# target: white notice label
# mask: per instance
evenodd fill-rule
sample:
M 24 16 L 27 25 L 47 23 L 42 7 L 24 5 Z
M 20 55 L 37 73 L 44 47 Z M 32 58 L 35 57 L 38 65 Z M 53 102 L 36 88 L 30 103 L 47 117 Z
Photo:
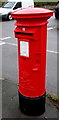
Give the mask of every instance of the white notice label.
M 20 55 L 23 56 L 29 57 L 29 42 L 25 41 L 20 41 Z

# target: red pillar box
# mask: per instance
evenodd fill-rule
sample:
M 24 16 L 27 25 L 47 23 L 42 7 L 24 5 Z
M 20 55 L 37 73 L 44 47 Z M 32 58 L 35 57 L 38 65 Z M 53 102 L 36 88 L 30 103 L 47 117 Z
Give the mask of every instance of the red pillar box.
M 45 103 L 46 85 L 45 79 L 46 77 L 46 52 L 47 28 L 47 19 L 54 14 L 53 13 L 53 12 L 49 10 L 41 8 L 25 8 L 27 9 L 19 10 L 17 11 L 12 13 L 12 16 L 16 21 L 15 25 L 17 26 L 15 30 L 14 29 L 15 35 L 15 37 L 18 38 L 18 62 L 19 80 L 19 89 L 18 87 L 19 95 L 20 109 L 25 113 L 32 115 L 36 115 L 41 114 L 45 111 Z

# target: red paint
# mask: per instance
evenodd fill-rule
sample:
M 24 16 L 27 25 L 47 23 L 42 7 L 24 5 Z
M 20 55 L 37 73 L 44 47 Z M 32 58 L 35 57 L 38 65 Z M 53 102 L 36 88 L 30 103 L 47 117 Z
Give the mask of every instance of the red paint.
M 45 93 L 46 89 L 46 81 L 45 83 L 46 75 L 46 50 L 47 34 L 47 22 L 48 24 L 47 19 L 54 14 L 53 13 L 53 12 L 49 10 L 41 8 L 26 8 L 28 9 L 19 10 L 15 12 L 12 13 L 13 18 L 17 20 L 16 21 L 15 25 L 17 26 L 15 30 L 14 29 L 15 35 L 15 37 L 18 38 L 18 61 L 19 77 L 19 89 L 18 89 L 21 94 L 28 97 L 37 97 L 41 96 Z M 20 41 L 28 41 L 29 43 L 29 57 L 21 56 L 20 53 Z M 25 31 L 21 31 L 24 30 L 21 28 L 25 28 Z

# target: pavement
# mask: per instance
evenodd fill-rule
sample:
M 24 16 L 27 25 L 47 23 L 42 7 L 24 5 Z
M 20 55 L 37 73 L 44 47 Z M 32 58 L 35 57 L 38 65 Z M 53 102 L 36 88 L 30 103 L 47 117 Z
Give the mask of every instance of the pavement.
M 19 109 L 19 105 L 18 90 L 18 86 L 16 82 L 13 82 L 9 80 L 4 79 L 6 80 L 2 80 L 2 118 L 5 118 L 7 120 L 7 118 L 15 118 L 13 119 L 17 118 L 15 119 L 24 118 L 42 118 L 44 120 L 49 120 L 47 119 L 52 118 L 53 120 L 56 119 L 54 120 L 59 120 L 59 109 L 57 109 L 57 107 L 51 102 L 49 98 L 46 97 L 46 109 L 44 114 L 40 116 L 30 116 L 26 115 L 20 111 L 22 110 Z M 0 79 L 0 83 L 1 85 L 1 80 Z M 1 115 L 0 117 L 1 119 Z M 1 89 L 1 86 L 0 87 Z

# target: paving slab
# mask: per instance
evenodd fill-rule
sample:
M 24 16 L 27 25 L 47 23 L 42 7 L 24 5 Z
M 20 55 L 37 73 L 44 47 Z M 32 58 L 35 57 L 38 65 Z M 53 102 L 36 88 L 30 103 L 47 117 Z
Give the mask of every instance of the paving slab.
M 9 119 L 12 118 L 17 118 L 15 119 L 22 118 L 44 118 L 48 120 L 48 118 L 53 118 L 53 120 L 56 119 L 58 119 L 59 115 L 58 117 L 59 113 L 59 111 L 55 105 L 54 107 L 54 103 L 53 105 L 51 101 L 50 103 L 50 101 L 47 97 L 46 100 L 46 110 L 44 114 L 40 116 L 30 116 L 26 115 L 20 111 L 22 110 L 19 109 L 19 105 L 18 90 L 18 85 L 15 83 L 11 81 L 7 80 L 3 80 L 2 83 L 2 118 L 6 119 L 7 120 L 8 117 Z

